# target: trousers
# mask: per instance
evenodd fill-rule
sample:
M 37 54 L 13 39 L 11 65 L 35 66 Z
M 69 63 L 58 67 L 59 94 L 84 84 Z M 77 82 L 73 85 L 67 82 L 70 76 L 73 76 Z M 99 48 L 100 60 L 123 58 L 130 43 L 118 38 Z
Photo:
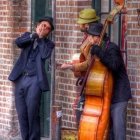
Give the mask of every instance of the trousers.
M 111 120 L 110 135 L 110 140 L 126 140 L 126 122 L 127 106 L 128 102 L 126 101 L 127 102 L 122 102 L 116 103 L 111 105 Z
M 41 96 L 41 91 L 38 85 L 37 80 L 37 76 L 35 75 L 33 76 L 23 76 L 18 79 L 15 83 L 15 100 L 16 108 L 18 116 L 20 128 L 21 134 L 23 140 L 40 140 L 40 119 L 39 112 Z

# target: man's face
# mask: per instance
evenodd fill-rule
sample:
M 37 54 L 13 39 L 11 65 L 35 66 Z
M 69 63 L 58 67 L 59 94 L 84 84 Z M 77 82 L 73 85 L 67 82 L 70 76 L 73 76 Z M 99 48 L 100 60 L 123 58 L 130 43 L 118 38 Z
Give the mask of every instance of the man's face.
M 94 45 L 98 45 L 100 38 L 99 36 L 88 35 L 88 39 L 91 44 Z
M 51 24 L 50 26 L 49 22 L 45 21 L 43 21 L 39 23 L 36 28 L 36 31 L 40 38 L 41 37 L 46 37 L 51 31 Z
M 87 24 L 79 24 L 80 31 L 83 32 L 84 32 L 88 29 L 89 25 Z

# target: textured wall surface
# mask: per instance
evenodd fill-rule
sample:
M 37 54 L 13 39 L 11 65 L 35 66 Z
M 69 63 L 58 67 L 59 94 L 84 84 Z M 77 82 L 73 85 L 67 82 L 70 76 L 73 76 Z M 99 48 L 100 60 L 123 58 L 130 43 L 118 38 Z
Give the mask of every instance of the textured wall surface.
M 127 25 L 127 43 L 128 49 L 127 47 L 128 59 L 128 68 L 127 66 L 129 77 L 131 82 L 131 86 L 133 98 L 131 102 L 129 103 L 128 112 L 128 120 L 127 122 L 128 126 L 127 128 L 128 140 L 139 140 L 140 138 L 140 117 L 140 60 L 140 26 L 138 26 L 138 22 L 137 19 L 138 15 L 137 13 L 137 9 L 140 9 L 140 1 L 138 0 L 127 0 L 127 4 L 126 2 L 127 8 L 127 20 L 128 18 Z
M 18 55 L 19 55 L 19 51 L 15 46 L 14 41 L 15 37 L 19 36 L 19 35 L 30 27 L 30 23 L 29 19 L 30 19 L 28 3 L 30 1 L 22 0 L 21 1 L 15 0 L 11 1 L 7 0 L 1 0 L 0 3 L 0 22 L 1 20 L 0 29 L 0 79 L 0 139 L 4 140 L 5 139 L 15 139 L 16 136 L 19 135 L 18 124 L 17 116 L 16 114 L 14 100 L 13 86 L 11 82 L 9 81 L 8 80 L 8 76 L 15 62 Z

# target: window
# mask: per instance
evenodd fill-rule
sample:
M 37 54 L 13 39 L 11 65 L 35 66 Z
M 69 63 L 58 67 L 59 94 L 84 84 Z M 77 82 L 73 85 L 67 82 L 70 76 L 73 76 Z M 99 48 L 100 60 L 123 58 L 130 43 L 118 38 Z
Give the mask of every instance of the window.
M 127 65 L 126 61 L 127 63 L 127 56 L 126 49 L 127 51 L 126 34 L 126 20 L 125 9 L 123 9 L 121 13 L 117 15 L 116 16 L 114 20 L 113 24 L 109 25 L 108 30 L 107 29 L 108 34 L 110 37 L 111 41 L 115 42 L 116 44 L 120 46 L 125 62 Z M 112 9 L 115 7 L 114 1 L 112 0 L 92 0 L 92 7 L 96 10 L 97 14 L 101 19 L 101 21 L 103 24 L 107 16 L 111 10 Z

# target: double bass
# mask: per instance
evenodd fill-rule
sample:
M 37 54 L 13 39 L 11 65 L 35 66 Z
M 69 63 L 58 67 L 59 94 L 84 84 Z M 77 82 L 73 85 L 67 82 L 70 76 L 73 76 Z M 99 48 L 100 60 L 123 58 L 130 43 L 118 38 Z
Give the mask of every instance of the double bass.
M 113 79 L 112 74 L 100 61 L 100 59 L 95 56 L 91 59 L 91 63 L 86 73 L 83 83 L 81 91 L 82 95 L 84 90 L 85 98 L 85 103 L 83 111 L 81 116 L 79 128 L 78 133 L 78 140 L 107 140 L 108 138 L 109 125 L 110 109 L 112 93 L 113 85 Z M 113 20 L 116 14 L 120 12 L 124 5 L 124 1 L 122 0 L 114 0 L 117 5 L 109 14 L 109 15 L 105 21 L 103 29 L 101 33 L 100 40 L 98 44 L 100 47 L 107 28 L 108 24 L 113 23 Z

